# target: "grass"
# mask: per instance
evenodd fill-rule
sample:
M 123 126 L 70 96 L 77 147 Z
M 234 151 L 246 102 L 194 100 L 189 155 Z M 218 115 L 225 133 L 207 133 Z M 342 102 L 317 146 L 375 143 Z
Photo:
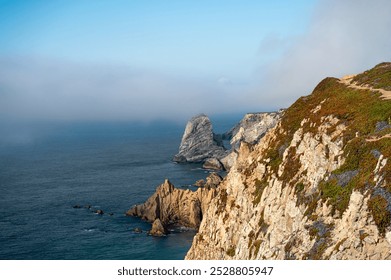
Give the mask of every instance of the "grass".
M 389 207 L 387 200 L 380 195 L 375 195 L 370 198 L 368 202 L 368 207 L 372 215 L 381 235 L 384 236 L 387 228 L 389 227 L 391 219 L 391 215 L 389 210 L 388 209 L 388 205 Z
M 268 168 L 262 180 L 255 180 L 254 205 L 259 203 L 265 186 L 273 175 L 283 182 L 283 186 L 294 188 L 298 199 L 297 203 L 306 205 L 306 215 L 315 221 L 318 217 L 314 214 L 320 199 L 332 206 L 332 214 L 338 212 L 340 217 L 348 207 L 351 194 L 355 190 L 363 192 L 374 188 L 374 171 L 378 160 L 371 151 L 378 150 L 384 157 L 389 159 L 381 174 L 386 182 L 385 190 L 391 194 L 391 139 L 387 138 L 369 143 L 367 139 L 373 136 L 379 137 L 391 132 L 390 128 L 380 131 L 375 131 L 377 122 L 385 121 L 390 123 L 391 117 L 391 100 L 381 100 L 380 93 L 367 90 L 360 90 L 348 87 L 335 78 L 326 78 L 317 85 L 311 95 L 301 97 L 283 113 L 279 129 L 275 130 L 276 135 L 264 152 L 263 159 L 271 159 L 266 164 Z M 325 180 L 321 181 L 316 191 L 310 195 L 306 196 L 304 190 L 304 182 L 292 179 L 303 175 L 297 172 L 307 172 L 302 170 L 300 160 L 294 147 L 289 148 L 283 173 L 277 176 L 283 158 L 282 147 L 288 147 L 292 140 L 295 132 L 301 127 L 304 133 L 317 134 L 319 126 L 325 122 L 322 118 L 327 116 L 337 118 L 337 123 L 330 125 L 326 132 L 330 135 L 336 131 L 337 126 L 343 124 L 345 128 L 338 137 L 343 138 L 343 152 L 344 164 L 332 173 L 339 174 L 349 171 L 357 170 L 358 174 L 351 179 L 345 186 L 339 186 L 337 179 Z M 384 63 L 355 77 L 353 81 L 359 84 L 368 84 L 376 88 L 391 90 L 391 63 Z M 390 223 L 390 217 L 383 200 L 378 197 L 372 197 L 368 205 L 380 232 L 384 233 L 385 229 Z M 319 241 L 311 254 L 312 259 L 319 257 L 328 244 Z M 330 157 L 331 151 L 325 146 L 325 154 Z M 321 103 L 320 109 L 315 113 L 311 112 Z M 253 170 L 255 166 L 250 166 L 247 173 Z M 303 119 L 309 120 L 302 124 Z
M 354 77 L 352 81 L 360 85 L 365 84 L 367 84 L 374 88 L 382 88 L 386 90 L 391 90 L 391 63 L 380 63 L 373 68 L 367 71 Z
M 255 191 L 251 194 L 254 196 L 253 205 L 254 206 L 258 205 L 260 201 L 264 190 L 267 186 L 267 182 L 266 180 L 262 180 L 262 181 L 258 179 L 255 179 L 254 182 L 255 187 Z
M 332 213 L 330 214 L 334 215 L 336 210 L 338 210 L 341 217 L 342 214 L 347 208 L 349 204 L 351 192 L 352 192 L 352 188 L 350 187 L 342 187 L 337 184 L 336 180 L 330 180 L 332 181 L 325 182 L 321 182 L 319 186 L 321 197 L 324 201 L 328 200 L 329 205 L 332 205 Z
M 387 138 L 374 142 L 365 141 L 369 136 L 389 133 L 389 129 L 380 133 L 375 132 L 376 122 L 387 121 L 391 118 L 391 102 L 379 99 L 380 94 L 368 91 L 349 88 L 334 78 L 326 78 L 316 87 L 311 95 L 300 98 L 285 112 L 281 122 L 282 131 L 265 154 L 271 158 L 270 165 L 275 173 L 283 157 L 276 152 L 281 145 L 292 140 L 294 132 L 301 127 L 301 122 L 305 117 L 310 120 L 302 126 L 303 133 L 316 133 L 317 128 L 321 123 L 321 117 L 331 115 L 339 119 L 338 123 L 329 129 L 330 133 L 335 130 L 335 126 L 343 123 L 347 127 L 343 134 L 345 146 L 344 151 L 345 163 L 333 173 L 337 174 L 352 170 L 358 170 L 359 174 L 355 177 L 344 187 L 339 186 L 336 181 L 322 181 L 319 186 L 319 192 L 322 199 L 332 205 L 333 211 L 337 210 L 342 214 L 348 206 L 351 193 L 355 189 L 364 189 L 370 187 L 373 181 L 373 173 L 377 160 L 370 152 L 374 149 L 378 150 L 389 159 L 391 150 L 391 140 Z M 286 185 L 299 170 L 300 166 L 293 153 L 287 159 L 286 169 L 280 178 Z M 300 200 L 308 204 L 307 215 L 312 214 L 311 210 L 315 210 L 316 206 L 315 200 L 300 198 Z M 390 163 L 384 169 L 385 178 L 389 183 L 391 174 Z M 290 187 L 296 187 L 296 193 L 301 194 L 301 185 L 291 180 Z M 308 113 L 324 100 L 320 110 L 315 114 Z M 390 67 L 386 72 L 382 67 L 382 77 L 391 74 Z M 386 84 L 391 86 L 391 78 Z M 317 125 L 311 127 L 308 123 L 313 123 Z M 390 186 L 387 191 L 391 191 Z

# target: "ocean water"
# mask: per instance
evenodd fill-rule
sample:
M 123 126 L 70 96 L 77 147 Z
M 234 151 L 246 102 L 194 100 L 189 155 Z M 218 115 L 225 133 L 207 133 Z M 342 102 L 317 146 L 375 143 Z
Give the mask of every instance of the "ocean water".
M 173 155 L 177 152 L 185 124 L 155 123 L 146 125 L 122 122 L 118 123 L 98 123 L 63 123 L 38 126 L 12 137 L 13 132 L 2 132 L 4 140 L 0 145 L 0 259 L 183 259 L 190 246 L 195 233 L 194 230 L 175 229 L 166 237 L 154 237 L 146 235 L 151 225 L 138 218 L 123 215 L 132 205 L 142 203 L 154 192 L 157 186 L 167 178 L 176 186 L 187 188 L 198 179 L 205 178 L 208 174 L 196 164 L 179 165 L 171 161 Z M 239 118 L 219 119 L 214 123 L 215 130 L 222 132 L 232 127 Z M 98 215 L 93 212 L 98 209 L 104 210 L 104 215 Z M 143 233 L 134 232 L 134 228 L 141 228 Z M 80 204 L 83 208 L 72 208 Z M 91 209 L 84 207 L 91 204 Z

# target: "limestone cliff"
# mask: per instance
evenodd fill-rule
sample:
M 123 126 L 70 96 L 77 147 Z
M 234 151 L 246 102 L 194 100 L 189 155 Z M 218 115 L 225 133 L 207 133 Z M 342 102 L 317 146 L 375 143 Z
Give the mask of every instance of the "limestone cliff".
M 311 95 L 299 98 L 291 107 L 284 111 L 276 126 L 270 130 L 254 145 L 241 142 L 237 158 L 227 176 L 215 191 L 209 203 L 204 206 L 202 222 L 185 259 L 391 259 L 391 164 L 391 102 L 388 98 L 391 86 L 391 63 L 383 63 L 370 70 L 349 79 L 326 78 L 316 87 Z

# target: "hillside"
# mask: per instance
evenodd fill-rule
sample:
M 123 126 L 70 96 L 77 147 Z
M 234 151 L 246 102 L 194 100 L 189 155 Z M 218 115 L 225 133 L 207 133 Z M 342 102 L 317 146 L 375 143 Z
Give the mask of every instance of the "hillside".
M 217 189 L 217 193 L 204 214 L 199 230 L 187 255 L 186 259 L 391 259 L 391 233 L 390 229 L 391 215 L 391 169 L 390 165 L 391 147 L 391 101 L 386 97 L 391 87 L 391 63 L 381 63 L 372 69 L 348 79 L 327 78 L 320 82 L 309 96 L 300 97 L 293 105 L 283 112 L 280 121 L 255 145 L 242 143 L 239 149 L 238 159 L 226 177 Z

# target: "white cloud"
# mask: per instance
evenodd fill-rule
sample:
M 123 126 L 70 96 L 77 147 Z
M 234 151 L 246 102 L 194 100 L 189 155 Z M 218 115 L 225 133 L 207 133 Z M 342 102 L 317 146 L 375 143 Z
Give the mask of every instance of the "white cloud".
M 328 76 L 334 76 L 338 77 L 348 74 L 361 72 L 370 68 L 383 61 L 391 61 L 391 2 L 387 0 L 364 1 L 348 0 L 343 1 L 335 0 L 324 0 L 319 3 L 313 16 L 308 32 L 299 38 L 295 38 L 291 45 L 285 49 L 284 53 L 273 61 L 261 65 L 258 70 L 258 75 L 260 79 L 258 86 L 248 93 L 247 97 L 254 102 L 261 102 L 266 103 L 273 107 L 288 106 L 300 96 L 309 94 L 319 81 Z

